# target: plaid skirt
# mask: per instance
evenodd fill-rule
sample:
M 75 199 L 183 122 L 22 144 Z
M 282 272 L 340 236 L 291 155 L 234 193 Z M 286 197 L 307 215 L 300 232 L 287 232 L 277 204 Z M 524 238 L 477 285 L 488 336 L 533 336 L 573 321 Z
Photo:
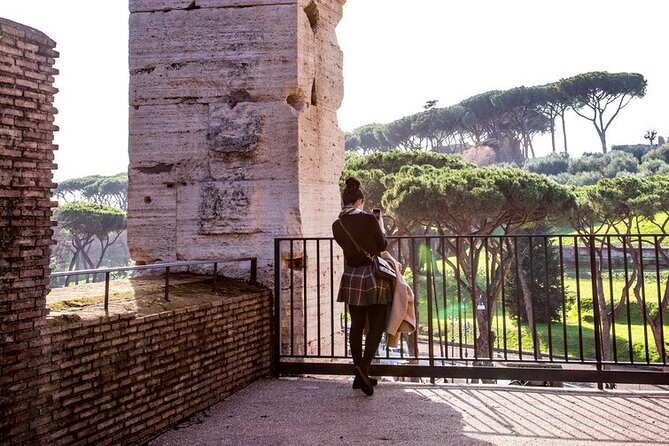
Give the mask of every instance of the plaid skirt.
M 341 279 L 337 301 L 340 302 L 345 302 L 350 305 L 365 306 L 380 304 L 388 304 L 392 302 L 393 296 L 393 285 L 389 280 L 377 279 L 374 275 L 372 265 L 367 265 L 356 267 L 346 265 Z

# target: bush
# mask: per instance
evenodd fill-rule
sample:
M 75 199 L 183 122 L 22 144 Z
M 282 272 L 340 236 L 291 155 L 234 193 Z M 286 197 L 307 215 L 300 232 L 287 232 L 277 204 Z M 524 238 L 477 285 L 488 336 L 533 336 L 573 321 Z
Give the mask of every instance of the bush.
M 569 186 L 579 186 L 592 185 L 596 184 L 599 180 L 603 178 L 601 171 L 585 171 L 574 174 L 568 173 L 562 173 L 551 178 L 558 183 Z
M 650 145 L 644 144 L 638 144 L 634 145 L 613 145 L 611 151 L 619 151 L 633 155 L 637 160 L 639 162 L 641 162 L 643 156 L 651 150 Z
M 567 171 L 569 167 L 569 159 L 568 155 L 560 153 L 561 154 L 553 154 L 543 157 L 527 160 L 523 168 L 529 172 L 547 175 L 557 175 Z
M 620 151 L 613 151 L 603 156 L 606 163 L 602 171 L 603 175 L 608 178 L 612 178 L 623 175 L 637 172 L 638 168 L 638 161 L 632 154 Z
M 642 163 L 651 160 L 660 160 L 666 163 L 669 163 L 669 144 L 664 144 L 652 150 L 645 154 L 642 158 Z
M 639 167 L 639 173 L 644 176 L 657 175 L 669 175 L 669 164 L 660 159 L 648 159 L 642 163 Z
M 585 153 L 579 158 L 573 160 L 569 167 L 568 172 L 572 174 L 577 174 L 583 172 L 587 172 L 600 171 L 604 168 L 606 161 L 603 154 L 597 153 Z

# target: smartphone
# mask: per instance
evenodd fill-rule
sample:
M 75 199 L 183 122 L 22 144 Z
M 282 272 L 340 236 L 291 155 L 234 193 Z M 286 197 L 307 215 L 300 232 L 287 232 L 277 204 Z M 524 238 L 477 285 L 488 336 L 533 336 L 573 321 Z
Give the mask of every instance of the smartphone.
M 372 210 L 372 213 L 377 220 L 379 220 L 380 219 L 381 211 L 380 209 L 376 208 Z

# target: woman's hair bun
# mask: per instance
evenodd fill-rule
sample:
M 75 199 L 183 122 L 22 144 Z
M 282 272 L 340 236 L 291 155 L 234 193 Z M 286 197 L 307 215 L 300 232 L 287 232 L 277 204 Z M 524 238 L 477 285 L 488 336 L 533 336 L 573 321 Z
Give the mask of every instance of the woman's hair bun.
M 353 177 L 349 177 L 346 181 L 346 188 L 349 189 L 359 189 L 361 184 L 357 179 Z
M 349 205 L 353 205 L 360 199 L 364 200 L 364 196 L 360 188 L 362 184 L 357 179 L 353 177 L 349 177 L 346 181 L 346 185 L 342 193 L 342 201 L 345 206 Z

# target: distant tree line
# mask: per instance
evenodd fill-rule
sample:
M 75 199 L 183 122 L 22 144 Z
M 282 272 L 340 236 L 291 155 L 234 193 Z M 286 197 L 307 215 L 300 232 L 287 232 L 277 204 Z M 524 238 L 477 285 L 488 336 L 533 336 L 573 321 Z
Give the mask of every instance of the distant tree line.
M 123 210 L 127 210 L 127 199 L 128 177 L 126 172 L 110 176 L 105 176 L 95 175 L 65 180 L 59 183 L 53 191 L 54 195 L 60 202 L 69 203 L 75 201 L 82 201 L 115 207 Z
M 54 190 L 54 195 L 60 203 L 53 213 L 57 223 L 54 236 L 56 243 L 52 253 L 51 268 L 55 271 L 68 271 L 99 268 L 103 266 L 125 266 L 130 262 L 125 235 L 127 220 L 126 214 L 128 178 L 126 172 L 111 176 L 90 176 L 62 181 Z
M 607 133 L 612 122 L 633 98 L 640 98 L 645 95 L 647 82 L 641 74 L 627 73 L 589 72 L 544 85 L 490 91 L 473 96 L 449 107 L 437 108 L 435 99 L 427 102 L 422 112 L 403 117 L 387 124 L 372 123 L 357 128 L 345 135 L 345 150 L 366 153 L 396 150 L 424 150 L 445 153 L 457 153 L 471 146 L 489 145 L 495 149 L 498 161 L 521 163 L 525 160 L 536 157 L 532 141 L 535 136 L 547 132 L 551 133 L 552 151 L 568 153 L 565 113 L 571 110 L 579 116 L 591 122 L 599 137 L 603 154 L 608 153 Z M 563 138 L 561 151 L 556 141 L 556 125 L 561 125 Z

